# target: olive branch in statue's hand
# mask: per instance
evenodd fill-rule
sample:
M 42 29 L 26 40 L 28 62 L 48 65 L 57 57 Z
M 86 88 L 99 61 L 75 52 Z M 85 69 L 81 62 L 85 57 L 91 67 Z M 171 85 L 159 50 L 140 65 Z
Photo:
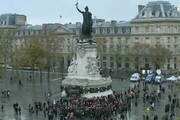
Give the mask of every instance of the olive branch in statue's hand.
M 78 2 L 74 5 L 77 7 L 78 7 Z

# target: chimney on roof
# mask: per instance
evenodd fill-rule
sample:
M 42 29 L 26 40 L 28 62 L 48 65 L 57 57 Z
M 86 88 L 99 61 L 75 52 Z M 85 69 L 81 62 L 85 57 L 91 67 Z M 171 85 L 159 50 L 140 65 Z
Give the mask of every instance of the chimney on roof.
M 178 17 L 178 14 L 177 7 L 173 7 L 172 10 L 172 17 Z
M 97 19 L 96 16 L 94 16 L 93 23 L 97 23 Z
M 145 6 L 146 5 L 138 5 L 138 12 L 140 12 Z
M 76 27 L 77 27 L 81 26 L 81 22 L 76 22 Z
M 117 23 L 117 21 L 115 20 L 111 20 L 111 25 L 116 25 Z
M 152 9 L 150 7 L 146 7 L 148 8 L 145 8 L 143 17 L 147 18 L 152 17 L 153 17 L 152 13 Z

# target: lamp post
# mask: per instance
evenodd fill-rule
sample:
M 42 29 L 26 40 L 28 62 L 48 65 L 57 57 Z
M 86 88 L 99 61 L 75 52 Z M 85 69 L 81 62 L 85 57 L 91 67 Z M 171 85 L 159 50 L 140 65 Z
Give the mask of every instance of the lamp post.
M 47 69 L 47 82 L 48 92 L 48 96 L 52 95 L 51 94 L 50 81 L 50 64 L 51 60 L 50 62 L 51 56 L 51 47 L 50 40 L 48 38 L 47 26 L 46 24 L 44 29 L 45 31 L 45 37 L 47 45 L 48 52 L 46 57 L 47 61 L 47 67 L 46 65 Z

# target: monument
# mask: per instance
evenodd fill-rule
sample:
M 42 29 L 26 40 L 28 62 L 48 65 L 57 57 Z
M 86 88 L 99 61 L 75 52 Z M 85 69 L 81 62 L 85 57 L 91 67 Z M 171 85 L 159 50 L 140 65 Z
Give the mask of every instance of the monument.
M 107 96 L 113 93 L 111 89 L 111 85 L 112 81 L 110 76 L 108 77 L 102 77 L 100 74 L 99 68 L 97 64 L 99 59 L 97 56 L 97 45 L 94 38 L 92 36 L 92 15 L 89 11 L 88 7 L 86 5 L 85 10 L 86 11 L 81 11 L 78 7 L 78 2 L 76 5 L 77 10 L 83 15 L 82 33 L 80 36 L 80 40 L 77 41 L 76 48 L 76 53 L 72 59 L 72 61 L 68 69 L 68 73 L 66 78 L 62 81 L 62 96 L 68 95 L 69 96 L 75 94 L 80 96 L 89 98 L 94 97 Z

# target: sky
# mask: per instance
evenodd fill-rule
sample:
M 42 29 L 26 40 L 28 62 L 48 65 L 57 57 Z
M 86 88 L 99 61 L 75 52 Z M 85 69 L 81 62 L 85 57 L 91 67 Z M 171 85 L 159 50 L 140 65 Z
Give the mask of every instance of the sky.
M 79 13 L 76 9 L 75 5 L 78 1 L 79 10 L 80 9 L 84 11 L 85 6 L 89 6 L 89 10 L 92 14 L 93 18 L 95 17 L 100 19 L 104 19 L 107 21 L 115 20 L 120 21 L 128 21 L 132 19 L 137 15 L 138 11 L 138 5 L 146 5 L 148 2 L 153 1 L 158 1 L 156 0 L 1 0 L 0 14 L 11 13 L 22 14 L 27 16 L 27 23 L 29 24 L 36 25 L 40 25 L 44 23 L 62 23 L 60 24 L 82 22 L 82 14 Z M 177 6 L 180 2 L 179 0 L 169 0 L 169 2 L 173 5 Z

